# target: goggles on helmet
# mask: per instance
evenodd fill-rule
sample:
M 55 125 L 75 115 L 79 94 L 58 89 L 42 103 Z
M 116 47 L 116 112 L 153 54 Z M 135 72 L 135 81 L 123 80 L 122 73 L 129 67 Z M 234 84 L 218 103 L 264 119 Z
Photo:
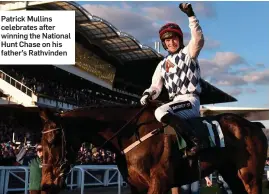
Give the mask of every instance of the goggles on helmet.
M 173 32 L 179 36 L 179 37 L 183 38 L 183 34 L 180 28 L 177 24 L 173 23 L 169 23 L 160 28 L 159 33 L 161 41 L 163 38 L 164 40 L 163 35 L 167 32 Z

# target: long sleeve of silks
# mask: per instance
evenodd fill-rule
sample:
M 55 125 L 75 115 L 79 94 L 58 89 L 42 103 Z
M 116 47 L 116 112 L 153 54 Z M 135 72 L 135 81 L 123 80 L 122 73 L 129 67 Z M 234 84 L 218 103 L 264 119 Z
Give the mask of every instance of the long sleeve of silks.
M 152 96 L 152 99 L 155 100 L 160 94 L 162 90 L 163 84 L 163 79 L 161 73 L 161 65 L 162 65 L 164 61 L 162 60 L 158 65 L 156 69 L 155 70 L 154 74 L 153 74 L 151 86 L 147 89 L 145 90 L 143 94 L 147 92 L 152 93 L 154 91 L 156 91 L 156 94 Z
M 189 26 L 191 33 L 191 39 L 187 47 L 191 58 L 197 58 L 200 52 L 204 45 L 204 38 L 201 26 L 199 25 L 199 21 L 195 16 L 191 16 L 190 18 L 189 16 Z

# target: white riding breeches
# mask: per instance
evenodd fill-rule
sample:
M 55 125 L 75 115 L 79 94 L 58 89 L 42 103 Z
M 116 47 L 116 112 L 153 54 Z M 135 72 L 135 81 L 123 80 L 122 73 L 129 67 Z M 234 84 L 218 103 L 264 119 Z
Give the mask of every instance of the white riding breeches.
M 165 104 L 159 107 L 155 110 L 155 116 L 158 121 L 161 122 L 162 117 L 170 112 L 170 113 L 178 115 L 180 118 L 185 119 L 189 118 L 198 117 L 200 116 L 200 98 L 196 95 L 191 94 L 188 94 L 184 95 L 180 95 L 175 97 L 173 101 Z M 187 108 L 179 108 L 178 111 L 174 111 L 172 108 L 173 105 L 176 106 L 176 104 L 181 103 L 187 102 L 188 100 L 191 104 L 191 107 Z

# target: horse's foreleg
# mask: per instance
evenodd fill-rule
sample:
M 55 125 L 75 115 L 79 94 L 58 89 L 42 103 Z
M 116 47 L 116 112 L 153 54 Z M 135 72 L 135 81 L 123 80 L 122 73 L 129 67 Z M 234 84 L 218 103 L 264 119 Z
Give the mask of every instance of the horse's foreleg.
M 166 194 L 169 188 L 169 183 L 171 183 L 171 179 L 173 172 L 171 166 L 171 152 L 172 136 L 170 135 L 164 135 L 164 139 L 163 144 L 164 147 L 162 155 L 159 164 L 154 167 L 151 169 L 150 178 L 150 182 L 149 187 L 148 194 Z
M 165 166 L 160 163 L 152 169 L 151 168 L 150 179 L 148 194 L 166 194 L 169 188 L 169 183 L 171 183 L 171 178 L 169 178 L 171 174 L 170 172 L 169 174 L 167 167 Z M 176 192 L 175 194 L 177 194 Z
M 148 194 L 166 194 L 167 190 L 168 190 L 167 185 L 167 181 L 162 180 L 162 177 L 156 176 L 158 177 L 154 177 L 151 181 L 150 188 L 149 186 Z
M 53 180 L 52 169 L 49 165 L 48 167 L 43 166 L 42 169 L 42 176 L 41 183 L 42 187 L 44 185 L 51 185 L 53 184 Z

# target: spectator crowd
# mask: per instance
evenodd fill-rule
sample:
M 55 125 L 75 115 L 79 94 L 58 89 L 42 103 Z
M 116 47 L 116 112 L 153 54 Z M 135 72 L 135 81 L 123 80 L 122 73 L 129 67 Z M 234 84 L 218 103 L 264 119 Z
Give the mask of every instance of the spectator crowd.
M 128 99 L 122 94 L 115 92 L 97 85 L 93 83 L 88 82 L 88 85 L 83 87 L 79 85 L 73 86 L 69 84 L 62 81 L 53 80 L 53 79 L 49 80 L 45 77 L 39 76 L 36 77 L 31 74 L 28 75 L 25 71 L 21 72 L 20 70 L 11 68 L 6 68 L 8 69 L 4 69 L 4 72 L 11 76 L 28 87 L 28 88 L 32 89 L 34 93 L 40 95 L 44 95 L 48 97 L 52 97 L 60 101 L 68 103 L 79 106 L 85 106 L 95 104 L 136 104 L 138 99 L 132 98 L 132 101 L 129 96 Z
M 52 79 L 48 80 L 46 76 L 35 76 L 32 74 L 18 68 L 3 67 L 2 71 L 33 90 L 34 93 L 38 95 L 42 95 L 79 106 L 85 106 L 94 104 L 117 103 L 121 103 L 126 104 L 130 103 L 131 99 L 124 99 L 124 96 L 115 92 L 102 90 L 102 87 L 98 87 L 93 84 L 82 85 L 66 83 L 58 79 Z M 33 142 L 32 136 L 36 136 L 36 134 L 30 134 L 26 128 L 16 123 L 15 119 L 0 119 L 0 165 L 19 165 L 16 161 L 16 156 L 25 145 L 28 150 L 23 164 L 26 166 L 31 159 L 36 156 L 36 152 L 35 145 L 30 145 L 29 142 Z M 87 146 L 83 145 L 79 151 L 77 160 L 77 164 L 111 164 L 115 163 L 115 154 L 108 151 L 95 148 L 91 146 Z M 0 79 L 4 79 L 4 75 L 2 74 Z M 14 140 L 14 133 L 15 135 L 15 143 Z
M 0 165 L 16 165 L 16 156 L 21 148 L 22 148 L 23 144 L 19 143 L 16 144 L 16 143 L 12 141 L 15 139 L 14 134 L 16 134 L 16 141 L 19 142 L 25 142 L 27 139 L 30 140 L 30 135 L 25 128 L 25 127 L 21 126 L 13 119 L 9 117 L 5 119 L 0 120 Z M 31 151 L 26 155 L 30 157 L 31 154 L 34 155 Z
M 16 161 L 16 155 L 19 153 L 23 146 L 26 146 L 28 151 L 24 158 L 23 165 L 28 165 L 28 163 L 32 158 L 36 156 L 36 152 L 35 145 L 31 145 L 30 143 L 32 139 L 33 134 L 29 134 L 26 129 L 22 127 L 15 124 L 14 120 L 11 122 L 6 122 L 3 119 L 0 123 L 0 165 L 9 165 L 7 166 L 15 165 L 20 165 Z M 91 145 L 85 146 L 85 142 L 79 150 L 77 161 L 77 164 L 111 164 L 115 163 L 115 154 L 108 151 L 95 148 Z M 13 136 L 15 133 L 15 143 Z

